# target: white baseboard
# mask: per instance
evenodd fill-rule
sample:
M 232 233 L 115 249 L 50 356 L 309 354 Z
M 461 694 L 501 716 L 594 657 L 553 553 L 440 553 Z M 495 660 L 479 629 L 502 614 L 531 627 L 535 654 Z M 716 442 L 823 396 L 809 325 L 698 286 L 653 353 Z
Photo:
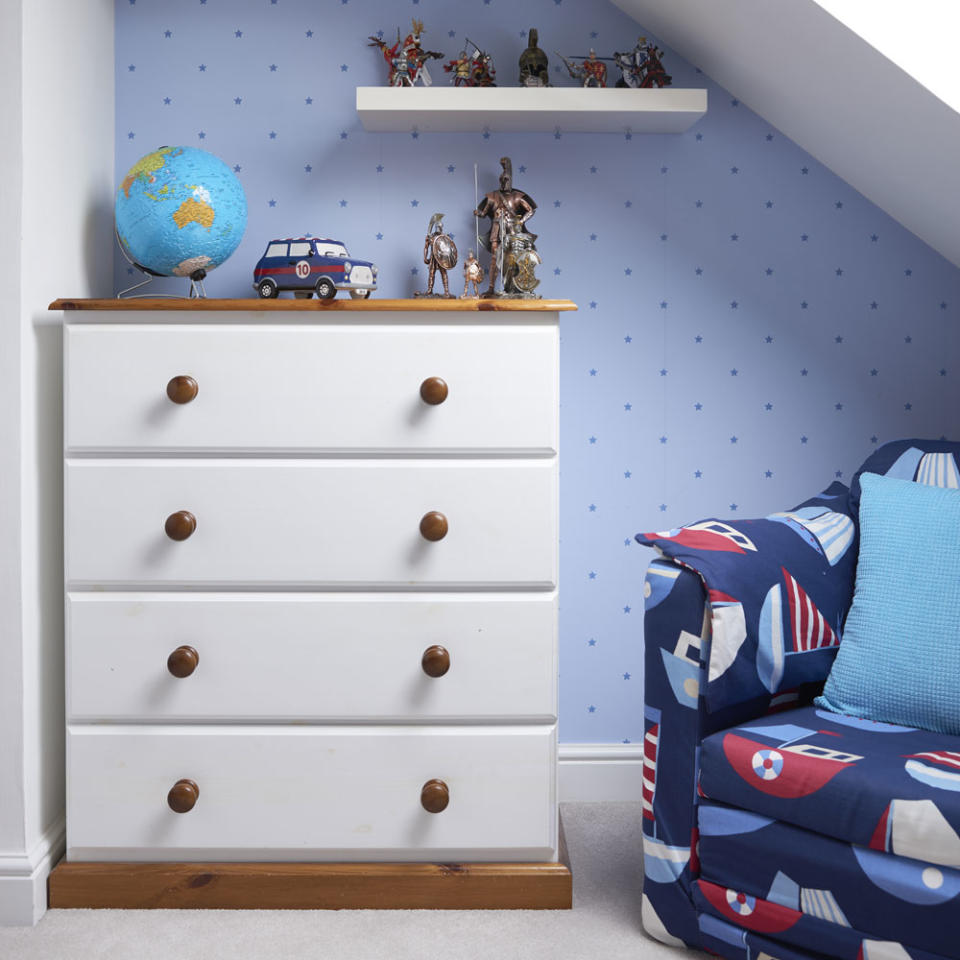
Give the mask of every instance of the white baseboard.
M 61 817 L 47 828 L 31 850 L 22 854 L 5 853 L 0 855 L 0 926 L 29 926 L 37 923 L 47 910 L 47 879 L 53 867 L 62 856 L 65 848 L 65 819 Z
M 598 744 L 560 743 L 559 748 L 559 759 L 558 792 L 560 802 L 641 801 L 643 744 Z

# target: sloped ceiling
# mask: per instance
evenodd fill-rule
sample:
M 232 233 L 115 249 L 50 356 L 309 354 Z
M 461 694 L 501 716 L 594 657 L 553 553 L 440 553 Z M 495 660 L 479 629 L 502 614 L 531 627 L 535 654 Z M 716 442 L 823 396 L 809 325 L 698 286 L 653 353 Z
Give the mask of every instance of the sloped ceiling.
M 954 264 L 960 266 L 960 114 L 813 0 L 612 0 L 651 34 L 696 66 Z

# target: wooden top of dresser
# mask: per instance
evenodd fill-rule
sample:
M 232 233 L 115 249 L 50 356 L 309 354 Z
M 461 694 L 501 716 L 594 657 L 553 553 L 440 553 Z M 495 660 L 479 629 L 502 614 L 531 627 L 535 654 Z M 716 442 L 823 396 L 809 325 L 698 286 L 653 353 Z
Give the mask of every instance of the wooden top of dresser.
M 194 311 L 199 312 L 222 311 L 247 311 L 288 313 L 365 312 L 405 311 L 414 312 L 442 311 L 447 312 L 552 312 L 577 310 L 576 304 L 568 300 L 526 299 L 447 299 L 438 297 L 409 299 L 335 299 L 327 301 L 316 299 L 278 299 L 243 298 L 231 299 L 203 298 L 127 298 L 83 299 L 61 298 L 52 302 L 47 309 L 62 311 Z

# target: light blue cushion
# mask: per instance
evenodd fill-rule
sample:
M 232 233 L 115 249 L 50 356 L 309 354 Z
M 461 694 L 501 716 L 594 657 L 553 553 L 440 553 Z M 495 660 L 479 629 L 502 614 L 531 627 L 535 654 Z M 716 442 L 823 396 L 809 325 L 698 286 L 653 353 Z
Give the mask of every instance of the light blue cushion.
M 818 704 L 835 712 L 946 733 L 960 734 L 960 491 L 866 473 L 861 476 L 860 543 L 854 598 L 846 620 L 840 647 Z

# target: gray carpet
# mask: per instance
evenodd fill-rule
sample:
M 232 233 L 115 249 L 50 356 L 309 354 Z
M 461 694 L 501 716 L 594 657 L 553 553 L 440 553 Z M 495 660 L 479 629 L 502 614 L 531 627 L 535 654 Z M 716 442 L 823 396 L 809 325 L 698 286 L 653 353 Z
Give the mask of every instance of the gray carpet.
M 6 960 L 223 960 L 273 960 L 277 958 L 329 958 L 335 960 L 422 960 L 426 958 L 512 960 L 627 960 L 694 960 L 699 954 L 667 947 L 647 937 L 639 923 L 642 880 L 641 807 L 637 803 L 563 804 L 562 814 L 574 878 L 574 909 L 569 911 L 188 911 L 50 910 L 35 928 L 0 928 L 0 956 Z

